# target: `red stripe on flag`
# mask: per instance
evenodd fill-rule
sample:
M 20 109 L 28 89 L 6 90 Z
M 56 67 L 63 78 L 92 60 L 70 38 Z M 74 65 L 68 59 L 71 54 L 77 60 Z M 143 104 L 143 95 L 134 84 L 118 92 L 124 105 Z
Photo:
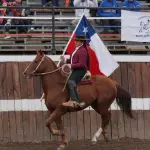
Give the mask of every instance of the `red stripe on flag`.
M 70 41 L 70 42 L 67 47 L 66 52 L 68 55 L 71 55 L 75 49 L 76 48 L 75 43 L 75 39 L 74 41 L 75 37 L 75 34 Z
M 92 75 L 103 75 L 106 76 L 100 71 L 99 67 L 99 63 L 96 56 L 95 52 L 87 45 L 87 47 L 90 59 L 90 71 Z

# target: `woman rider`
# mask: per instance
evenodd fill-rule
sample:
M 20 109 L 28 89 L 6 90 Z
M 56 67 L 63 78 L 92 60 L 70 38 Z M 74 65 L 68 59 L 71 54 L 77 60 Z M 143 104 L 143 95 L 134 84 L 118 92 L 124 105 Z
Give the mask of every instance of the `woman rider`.
M 82 35 L 76 35 L 75 42 L 76 47 L 69 59 L 66 60 L 64 56 L 61 56 L 61 62 L 63 63 L 67 63 L 67 67 L 72 70 L 72 72 L 67 83 L 67 85 L 70 95 L 71 99 L 69 101 L 62 104 L 63 106 L 72 107 L 84 107 L 85 105 L 85 103 L 83 102 L 79 102 L 79 97 L 77 91 L 77 84 L 80 82 L 87 72 L 88 69 L 89 71 L 89 57 L 88 52 L 86 48 L 86 41 L 87 39 Z

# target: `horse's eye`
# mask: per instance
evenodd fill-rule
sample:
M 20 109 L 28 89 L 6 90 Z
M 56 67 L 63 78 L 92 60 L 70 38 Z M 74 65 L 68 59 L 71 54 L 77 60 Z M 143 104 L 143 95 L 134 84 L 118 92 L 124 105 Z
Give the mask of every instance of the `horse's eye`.
M 38 63 L 38 61 L 34 61 L 34 63 Z

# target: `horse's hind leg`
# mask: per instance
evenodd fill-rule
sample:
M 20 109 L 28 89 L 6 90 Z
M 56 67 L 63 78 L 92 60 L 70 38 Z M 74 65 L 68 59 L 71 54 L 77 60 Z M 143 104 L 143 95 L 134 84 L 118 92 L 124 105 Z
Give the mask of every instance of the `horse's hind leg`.
M 106 112 L 105 113 L 101 115 L 102 121 L 102 133 L 104 137 L 105 141 L 108 141 L 108 133 L 106 131 L 108 125 L 111 118 L 110 112 L 108 111 Z
M 108 141 L 108 135 L 106 131 L 108 125 L 110 120 L 110 112 L 108 111 L 107 113 L 103 114 L 101 114 L 102 121 L 102 125 L 97 131 L 94 135 L 92 139 L 92 143 L 95 144 L 96 144 L 97 141 L 101 134 L 101 132 L 104 137 L 105 141 Z
M 104 109 L 104 106 L 100 105 L 103 107 L 99 107 L 99 105 L 97 101 L 95 101 L 92 105 L 92 107 L 95 111 L 101 115 L 102 123 L 102 125 L 97 131 L 94 135 L 92 139 L 92 144 L 96 144 L 99 137 L 100 137 L 101 133 L 103 134 L 105 141 L 108 141 L 108 139 L 106 131 L 108 125 L 110 120 L 110 116 L 111 118 L 109 110 L 106 109 L 105 111 L 101 111 Z

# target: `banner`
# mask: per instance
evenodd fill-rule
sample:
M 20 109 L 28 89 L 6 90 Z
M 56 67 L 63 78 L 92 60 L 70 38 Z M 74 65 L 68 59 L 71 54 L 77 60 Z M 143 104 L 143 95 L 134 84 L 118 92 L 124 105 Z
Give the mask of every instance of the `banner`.
M 148 12 L 139 12 L 131 11 L 121 10 L 121 41 L 127 41 L 144 42 L 150 42 L 150 13 Z

